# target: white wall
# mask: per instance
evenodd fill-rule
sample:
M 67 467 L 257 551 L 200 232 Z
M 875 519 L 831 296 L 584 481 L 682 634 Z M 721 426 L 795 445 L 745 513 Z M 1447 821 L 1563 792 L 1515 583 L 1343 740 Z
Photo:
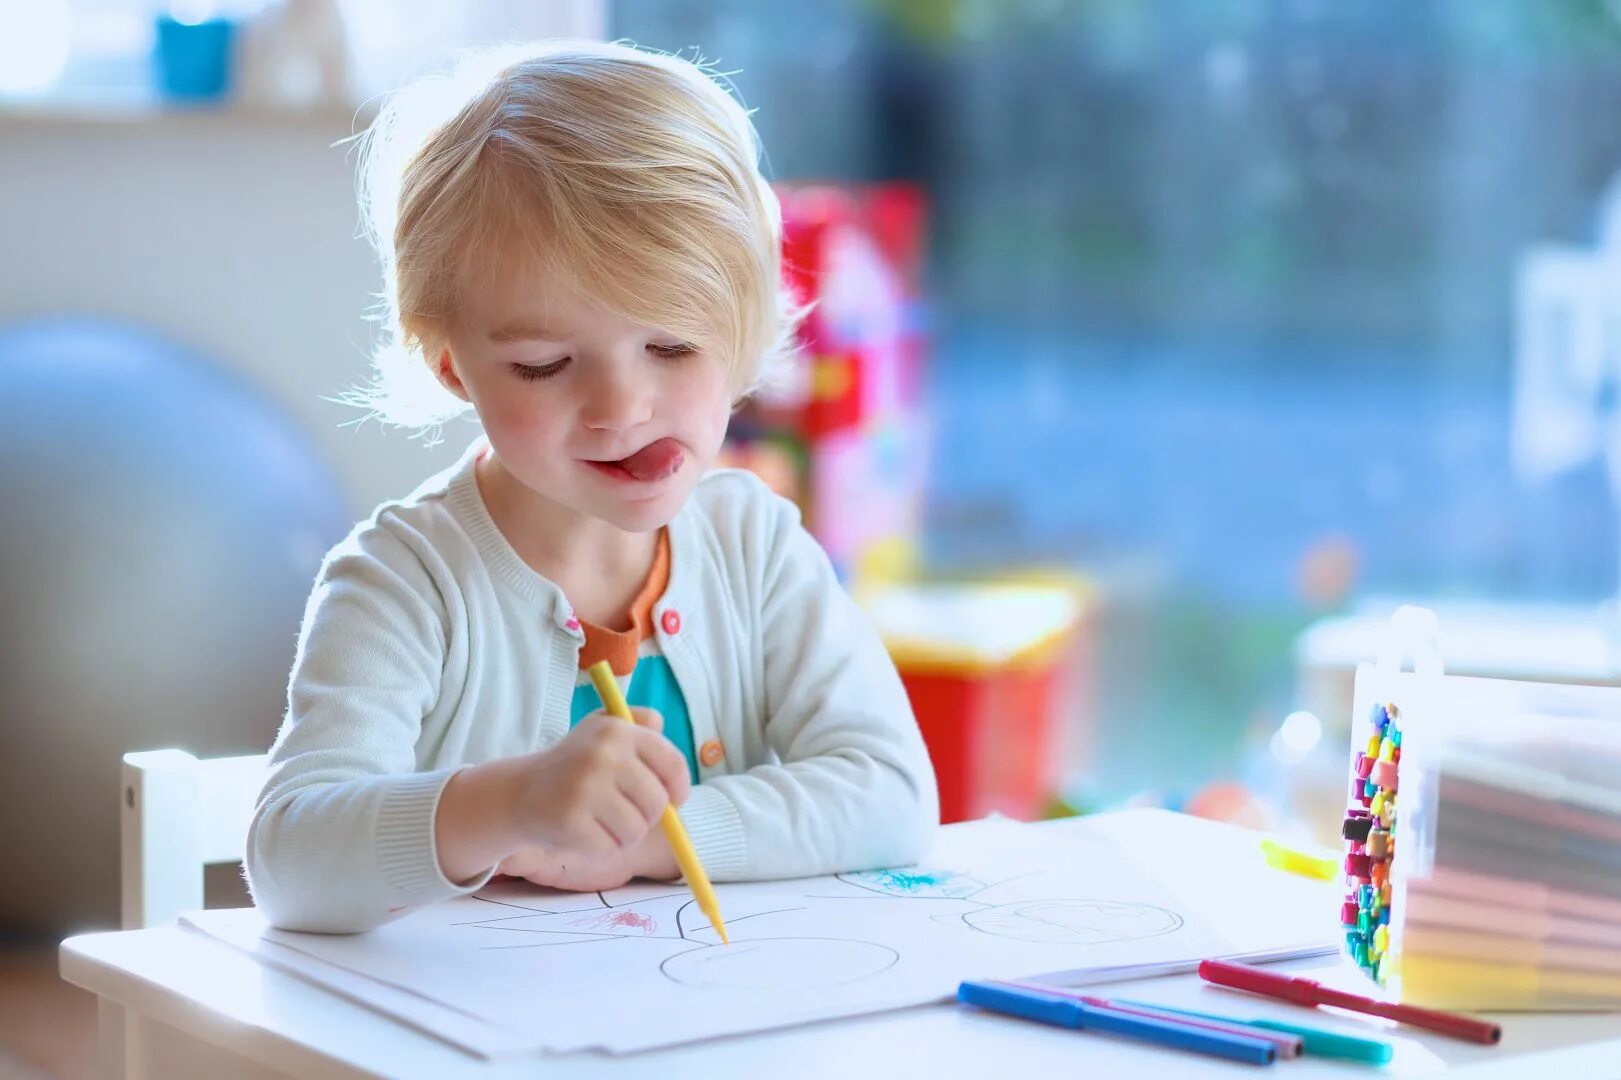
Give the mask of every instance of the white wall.
M 291 115 L 244 111 L 196 114 L 139 110 L 124 116 L 53 109 L 34 113 L 0 112 L 0 324 L 20 316 L 68 313 L 114 316 L 147 324 L 226 363 L 293 416 L 333 465 L 359 517 L 384 498 L 405 494 L 422 478 L 451 460 L 477 429 L 467 422 L 448 427 L 445 444 L 429 451 L 401 432 L 342 426 L 359 414 L 326 400 L 365 378 L 372 327 L 363 317 L 381 284 L 374 258 L 358 234 L 351 149 L 331 145 L 351 132 L 348 115 Z
M 405 494 L 423 477 L 450 462 L 477 430 L 470 422 L 448 426 L 443 445 L 429 450 L 403 433 L 341 426 L 359 414 L 325 400 L 365 379 L 371 326 L 362 319 L 381 283 L 368 248 L 357 236 L 352 150 L 331 146 L 358 123 L 346 110 L 299 115 L 241 107 L 192 113 L 136 105 L 75 108 L 70 95 L 39 107 L 0 100 L 0 324 L 20 316 L 75 313 L 122 317 L 147 324 L 226 363 L 292 414 L 334 466 L 359 517 L 384 498 Z M 497 41 L 606 36 L 610 21 L 607 0 L 483 0 L 473 5 L 443 5 L 424 0 L 337 0 L 346 26 L 349 93 L 367 101 L 459 48 Z

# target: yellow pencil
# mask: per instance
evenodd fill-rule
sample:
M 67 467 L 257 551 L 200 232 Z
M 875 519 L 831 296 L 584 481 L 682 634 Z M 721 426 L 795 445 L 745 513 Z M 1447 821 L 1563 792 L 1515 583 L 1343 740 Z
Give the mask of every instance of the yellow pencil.
M 706 872 L 674 807 L 667 804 L 660 818 L 660 827 L 675 856 L 677 863 L 693 892 L 697 902 L 724 944 L 729 942 L 716 897 Z M 635 722 L 607 660 L 598 662 L 589 667 L 588 673 L 608 713 L 628 722 Z

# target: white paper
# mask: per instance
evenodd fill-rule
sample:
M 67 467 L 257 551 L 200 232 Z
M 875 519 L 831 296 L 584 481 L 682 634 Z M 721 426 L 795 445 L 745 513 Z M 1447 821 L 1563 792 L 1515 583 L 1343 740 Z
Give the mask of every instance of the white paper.
M 186 924 L 485 1057 L 525 1051 L 634 1050 L 948 999 L 963 979 L 1060 977 L 1071 983 L 1181 969 L 1204 957 L 1322 951 L 1334 945 L 1333 892 L 1265 869 L 1259 858 L 1213 883 L 1197 863 L 1180 876 L 1129 852 L 1173 816 L 1121 815 L 1137 824 L 1104 818 L 1040 825 L 993 821 L 946 827 L 930 860 L 916 868 L 715 887 L 732 944 L 724 947 L 684 887 L 646 883 L 601 894 L 561 894 L 512 880 L 424 909 L 365 934 L 342 937 L 271 930 L 253 909 L 189 913 Z M 1199 909 L 1215 909 L 1227 921 L 1215 923 Z

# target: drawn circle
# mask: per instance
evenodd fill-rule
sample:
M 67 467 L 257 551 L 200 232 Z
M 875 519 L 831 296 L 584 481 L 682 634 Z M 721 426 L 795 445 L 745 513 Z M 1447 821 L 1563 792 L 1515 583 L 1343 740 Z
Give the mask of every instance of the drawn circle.
M 1178 930 L 1184 921 L 1176 913 L 1146 904 L 1100 900 L 1072 900 L 1023 901 L 966 913 L 962 917 L 967 925 L 982 932 L 1006 938 L 1052 944 L 1095 945 L 1155 937 Z
M 898 962 L 899 954 L 887 946 L 861 941 L 815 938 L 767 938 L 733 942 L 730 946 L 713 945 L 668 957 L 661 965 L 661 972 L 674 981 L 695 988 L 770 991 L 818 989 L 847 984 L 878 974 Z

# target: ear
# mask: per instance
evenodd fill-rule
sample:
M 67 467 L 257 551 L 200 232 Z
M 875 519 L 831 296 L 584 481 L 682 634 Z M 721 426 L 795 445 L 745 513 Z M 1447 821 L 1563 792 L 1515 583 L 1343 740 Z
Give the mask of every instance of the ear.
M 470 404 L 470 397 L 457 371 L 452 354 L 448 346 L 441 348 L 438 357 L 433 363 L 433 371 L 440 384 L 456 397 Z

